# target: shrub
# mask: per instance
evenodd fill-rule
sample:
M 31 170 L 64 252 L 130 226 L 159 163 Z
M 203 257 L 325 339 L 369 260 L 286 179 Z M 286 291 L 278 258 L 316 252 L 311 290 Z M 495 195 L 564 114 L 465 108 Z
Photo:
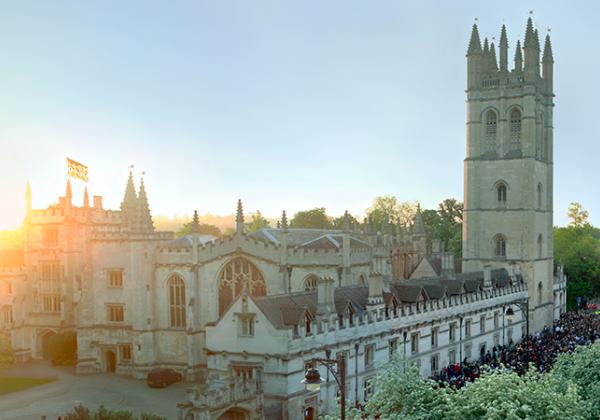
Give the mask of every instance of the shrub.
M 101 405 L 95 413 L 93 413 L 86 407 L 80 404 L 72 409 L 74 410 L 65 415 L 64 419 L 67 420 L 135 420 L 137 419 L 132 412 L 124 410 L 110 410 Z M 138 420 L 168 420 L 164 417 L 158 416 L 153 414 L 143 413 Z
M 0 366 L 3 366 L 11 364 L 14 362 L 14 355 L 11 343 L 9 337 L 4 335 L 0 335 Z

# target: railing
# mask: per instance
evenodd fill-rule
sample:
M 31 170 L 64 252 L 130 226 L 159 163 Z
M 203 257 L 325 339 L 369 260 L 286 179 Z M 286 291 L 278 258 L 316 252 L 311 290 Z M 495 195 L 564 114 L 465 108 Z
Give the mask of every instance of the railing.
M 261 393 L 261 389 L 259 381 L 255 379 L 244 379 L 240 377 L 232 377 L 226 382 L 221 382 L 215 381 L 204 386 L 204 389 L 199 387 L 187 389 L 188 401 L 193 407 L 204 408 L 211 410 L 220 409 L 246 401 L 253 400 Z

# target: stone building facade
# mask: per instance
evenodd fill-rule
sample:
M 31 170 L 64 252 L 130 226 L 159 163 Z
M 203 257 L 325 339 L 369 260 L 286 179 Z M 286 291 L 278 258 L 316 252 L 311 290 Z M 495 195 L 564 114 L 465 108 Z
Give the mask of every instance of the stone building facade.
M 392 359 L 418 364 L 422 375 L 430 375 L 447 364 L 474 358 L 496 345 L 519 341 L 526 329 L 526 318 L 535 332 L 565 311 L 565 277 L 552 260 L 551 49 L 547 38 L 543 62 L 543 78 L 535 70 L 537 35 L 528 21 L 523 69 L 518 48 L 515 71 L 506 68 L 506 33 L 503 27 L 500 45 L 500 68 L 496 70 L 495 47 L 485 43 L 482 50 L 476 26 L 469 46 L 468 129 L 465 178 L 464 258 L 461 273 L 451 255 L 433 238 L 430 250 L 419 210 L 412 227 L 400 228 L 386 224 L 377 232 L 370 223 L 352 227 L 349 216 L 341 230 L 291 229 L 284 211 L 278 227 L 245 232 L 242 204 L 238 202 L 235 234 L 222 240 L 199 233 L 197 215 L 192 222 L 193 233 L 180 237 L 154 230 L 143 179 L 137 191 L 130 174 L 120 210 L 105 210 L 99 195 L 90 203 L 86 189 L 81 206 L 75 206 L 69 183 L 58 203 L 41 210 L 31 208 L 31 191 L 27 189 L 27 213 L 23 227 L 25 244 L 22 257 L 0 267 L 1 330 L 10 336 L 18 359 L 44 358 L 49 336 L 69 330 L 77 334 L 79 375 L 108 371 L 143 379 L 150 369 L 160 366 L 174 368 L 196 383 L 179 405 L 181 419 L 311 419 L 335 408 L 337 384 L 323 366 L 316 366 L 326 381 L 319 392 L 308 392 L 300 382 L 315 357 L 334 357 L 341 352 L 347 357 L 346 392 L 351 402 L 364 401 L 373 390 L 370 381 Z M 519 309 L 519 302 L 529 302 L 529 319 Z M 517 314 L 512 323 L 504 316 L 509 306 Z

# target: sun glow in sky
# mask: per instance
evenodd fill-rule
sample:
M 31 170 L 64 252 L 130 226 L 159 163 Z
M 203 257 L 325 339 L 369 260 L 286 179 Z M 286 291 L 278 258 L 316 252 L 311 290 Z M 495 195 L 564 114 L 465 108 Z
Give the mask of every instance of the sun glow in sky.
M 35 1 L 3 2 L 0 6 L 0 192 L 0 228 L 15 228 L 23 219 L 25 184 L 30 179 L 35 207 L 46 207 L 65 191 L 66 155 L 90 166 L 90 194 L 104 195 L 105 207 L 116 208 L 122 199 L 129 165 L 134 163 L 137 180 L 143 170 L 153 214 L 232 213 L 239 196 L 249 211 L 258 210 L 271 217 L 323 205 L 331 215 L 363 213 L 376 195 L 391 194 L 402 200 L 418 200 L 429 209 L 448 196 L 462 199 L 465 125 L 466 48 L 473 18 L 478 16 L 481 36 L 498 37 L 501 23 L 507 24 L 511 57 L 517 37 L 522 40 L 529 9 L 535 10 L 534 21 L 543 35 L 551 25 L 555 62 L 555 224 L 566 224 L 566 208 L 571 201 L 581 202 L 595 224 L 600 224 L 600 197 L 596 183 L 600 140 L 595 106 L 599 32 L 597 2 L 504 1 L 501 9 L 478 1 L 451 2 L 429 1 L 264 1 L 166 2 L 142 1 Z M 82 185 L 74 181 L 75 200 L 81 201 Z

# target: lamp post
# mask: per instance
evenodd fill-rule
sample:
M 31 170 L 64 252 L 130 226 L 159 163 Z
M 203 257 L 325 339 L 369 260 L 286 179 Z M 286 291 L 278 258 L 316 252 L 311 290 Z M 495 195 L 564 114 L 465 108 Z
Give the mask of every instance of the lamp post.
M 315 358 L 313 361 L 322 365 L 330 372 L 336 381 L 340 391 L 341 407 L 341 414 L 340 419 L 345 420 L 346 402 L 345 375 L 346 375 L 346 362 L 344 352 L 339 352 L 336 359 L 325 358 Z M 320 376 L 319 370 L 314 367 L 307 370 L 304 378 L 301 382 L 305 384 L 307 390 L 313 392 L 319 391 L 321 384 L 326 381 Z
M 524 299 L 526 300 L 512 302 L 520 309 L 522 314 L 524 314 L 526 322 L 526 360 L 528 365 L 529 363 L 528 343 L 529 337 L 529 303 L 528 299 Z M 510 323 L 512 322 L 515 314 L 513 309 L 509 306 L 506 310 L 505 314 Z

